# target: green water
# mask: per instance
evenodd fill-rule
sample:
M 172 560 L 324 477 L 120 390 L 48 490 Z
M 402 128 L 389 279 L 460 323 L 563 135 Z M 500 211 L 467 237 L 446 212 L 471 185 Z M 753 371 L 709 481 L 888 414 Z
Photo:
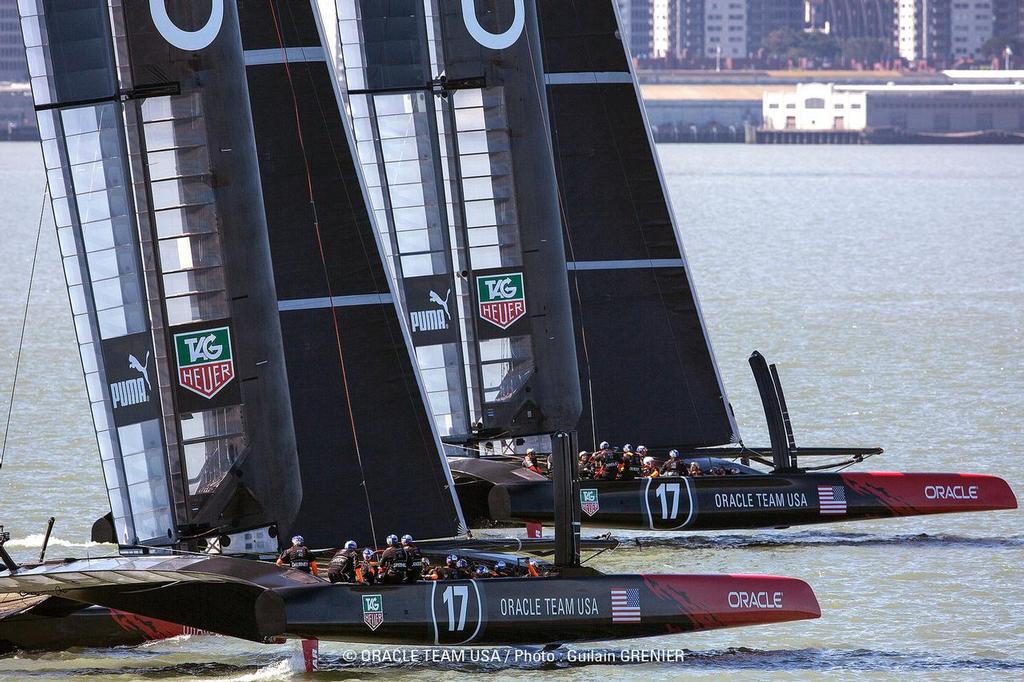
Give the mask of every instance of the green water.
M 1010 147 L 813 147 L 669 145 L 659 151 L 725 384 L 747 444 L 767 444 L 763 415 L 745 359 L 755 347 L 779 365 L 800 445 L 883 445 L 888 452 L 861 469 L 964 471 L 1001 475 L 1018 491 L 1023 489 L 1024 364 L 1019 357 L 1024 316 L 1024 151 Z M 770 679 L 1021 679 L 1024 675 L 1024 513 L 1019 511 L 842 524 L 797 530 L 689 535 L 651 547 L 619 549 L 594 561 L 605 571 L 774 573 L 804 578 L 815 588 L 824 614 L 820 620 L 589 647 L 608 651 L 628 646 L 689 651 L 683 663 L 570 666 L 564 657 L 522 670 L 498 664 L 455 664 L 432 667 L 346 665 L 342 655 L 358 647 L 323 644 L 324 679 L 466 678 L 636 679 L 715 678 Z M 91 522 L 107 510 L 52 224 L 46 223 L 6 461 L 0 476 L 0 522 L 13 526 L 15 554 L 30 557 L 48 516 L 58 516 L 56 555 L 101 551 L 86 545 Z M 263 646 L 222 638 L 190 638 L 113 651 L 81 651 L 0 659 L 0 679 L 46 678 L 86 672 L 96 679 L 168 678 L 269 679 L 301 674 L 295 645 Z M 44 179 L 36 144 L 0 144 L 0 292 L 0 408 L 5 408 Z

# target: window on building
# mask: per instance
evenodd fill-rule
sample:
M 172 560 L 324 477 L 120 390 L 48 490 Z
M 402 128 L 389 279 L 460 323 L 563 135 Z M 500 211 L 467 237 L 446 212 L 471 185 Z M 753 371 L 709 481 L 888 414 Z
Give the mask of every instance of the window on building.
M 804 103 L 805 108 L 810 109 L 825 109 L 825 100 L 822 98 L 807 98 Z
M 786 129 L 796 129 L 796 116 L 787 116 L 785 125 Z

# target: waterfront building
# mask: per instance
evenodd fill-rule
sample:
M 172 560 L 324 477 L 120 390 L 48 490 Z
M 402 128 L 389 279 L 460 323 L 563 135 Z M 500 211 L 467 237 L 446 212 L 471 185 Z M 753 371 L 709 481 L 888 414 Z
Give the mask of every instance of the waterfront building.
M 654 8 L 655 0 L 616 0 L 618 4 L 620 29 L 623 38 L 627 43 L 632 59 L 647 59 L 653 56 L 654 48 Z
M 813 4 L 808 1 L 808 23 L 816 29 L 827 31 L 841 40 L 854 39 L 873 39 L 879 41 L 888 49 L 894 51 L 897 44 L 898 10 L 897 0 L 814 0 Z
M 762 114 L 764 129 L 817 131 L 834 130 L 868 130 L 891 129 L 906 133 L 964 133 L 980 131 L 1024 132 L 1024 84 L 1008 83 L 957 83 L 945 85 L 838 85 L 827 83 L 805 83 L 786 91 L 766 92 L 763 98 Z

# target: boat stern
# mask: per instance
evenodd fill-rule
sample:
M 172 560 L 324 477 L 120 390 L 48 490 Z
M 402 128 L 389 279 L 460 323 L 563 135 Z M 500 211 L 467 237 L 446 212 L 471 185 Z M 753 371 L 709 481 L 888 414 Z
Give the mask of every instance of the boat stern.
M 658 608 L 665 611 L 666 617 L 674 607 L 677 616 L 686 617 L 690 622 L 688 630 L 695 631 L 760 624 L 767 624 L 820 618 L 821 610 L 813 590 L 805 581 L 793 578 L 762 575 L 643 575 L 643 580 L 648 592 L 658 600 Z
M 841 473 L 843 484 L 858 494 L 872 497 L 890 510 L 893 515 L 900 516 L 981 511 L 1008 510 L 1019 508 L 1016 496 L 1006 481 L 996 476 L 979 474 L 872 472 Z

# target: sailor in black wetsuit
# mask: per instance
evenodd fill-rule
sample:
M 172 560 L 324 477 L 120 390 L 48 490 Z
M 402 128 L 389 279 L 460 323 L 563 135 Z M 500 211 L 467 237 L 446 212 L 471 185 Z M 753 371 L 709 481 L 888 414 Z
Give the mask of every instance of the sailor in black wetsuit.
M 409 559 L 407 551 L 400 545 L 397 535 L 392 534 L 387 537 L 386 542 L 388 546 L 381 556 L 380 565 L 380 577 L 382 582 L 389 584 L 399 584 L 407 581 L 409 570 Z
M 401 540 L 401 548 L 405 551 L 407 556 L 408 568 L 406 578 L 406 583 L 414 583 L 421 579 L 423 571 L 423 559 L 419 549 L 413 543 L 412 535 L 404 534 Z
M 291 568 L 315 575 L 318 573 L 317 569 L 312 551 L 304 545 L 304 539 L 300 534 L 292 538 L 292 547 L 284 551 L 276 562 L 279 567 L 289 563 Z
M 356 567 L 361 559 L 360 554 L 357 549 L 357 543 L 353 540 L 348 540 L 344 545 L 344 547 L 335 554 L 330 563 L 328 571 L 328 577 L 331 583 L 337 583 L 341 582 L 352 583 L 356 582 Z
M 637 455 L 630 444 L 626 444 L 623 449 L 624 450 L 622 462 L 617 480 L 632 480 L 642 475 L 642 467 Z
M 470 571 L 468 563 L 465 559 L 460 558 L 456 563 L 456 567 L 448 579 L 453 580 L 459 580 L 470 579 L 474 576 Z
M 595 478 L 603 480 L 615 480 L 618 476 L 620 469 L 621 453 L 616 450 L 606 450 L 603 460 L 603 464 L 599 474 Z
M 669 453 L 669 457 L 661 467 L 660 472 L 662 476 L 682 476 L 685 472 L 684 462 L 680 459 L 678 450 L 672 449 Z

